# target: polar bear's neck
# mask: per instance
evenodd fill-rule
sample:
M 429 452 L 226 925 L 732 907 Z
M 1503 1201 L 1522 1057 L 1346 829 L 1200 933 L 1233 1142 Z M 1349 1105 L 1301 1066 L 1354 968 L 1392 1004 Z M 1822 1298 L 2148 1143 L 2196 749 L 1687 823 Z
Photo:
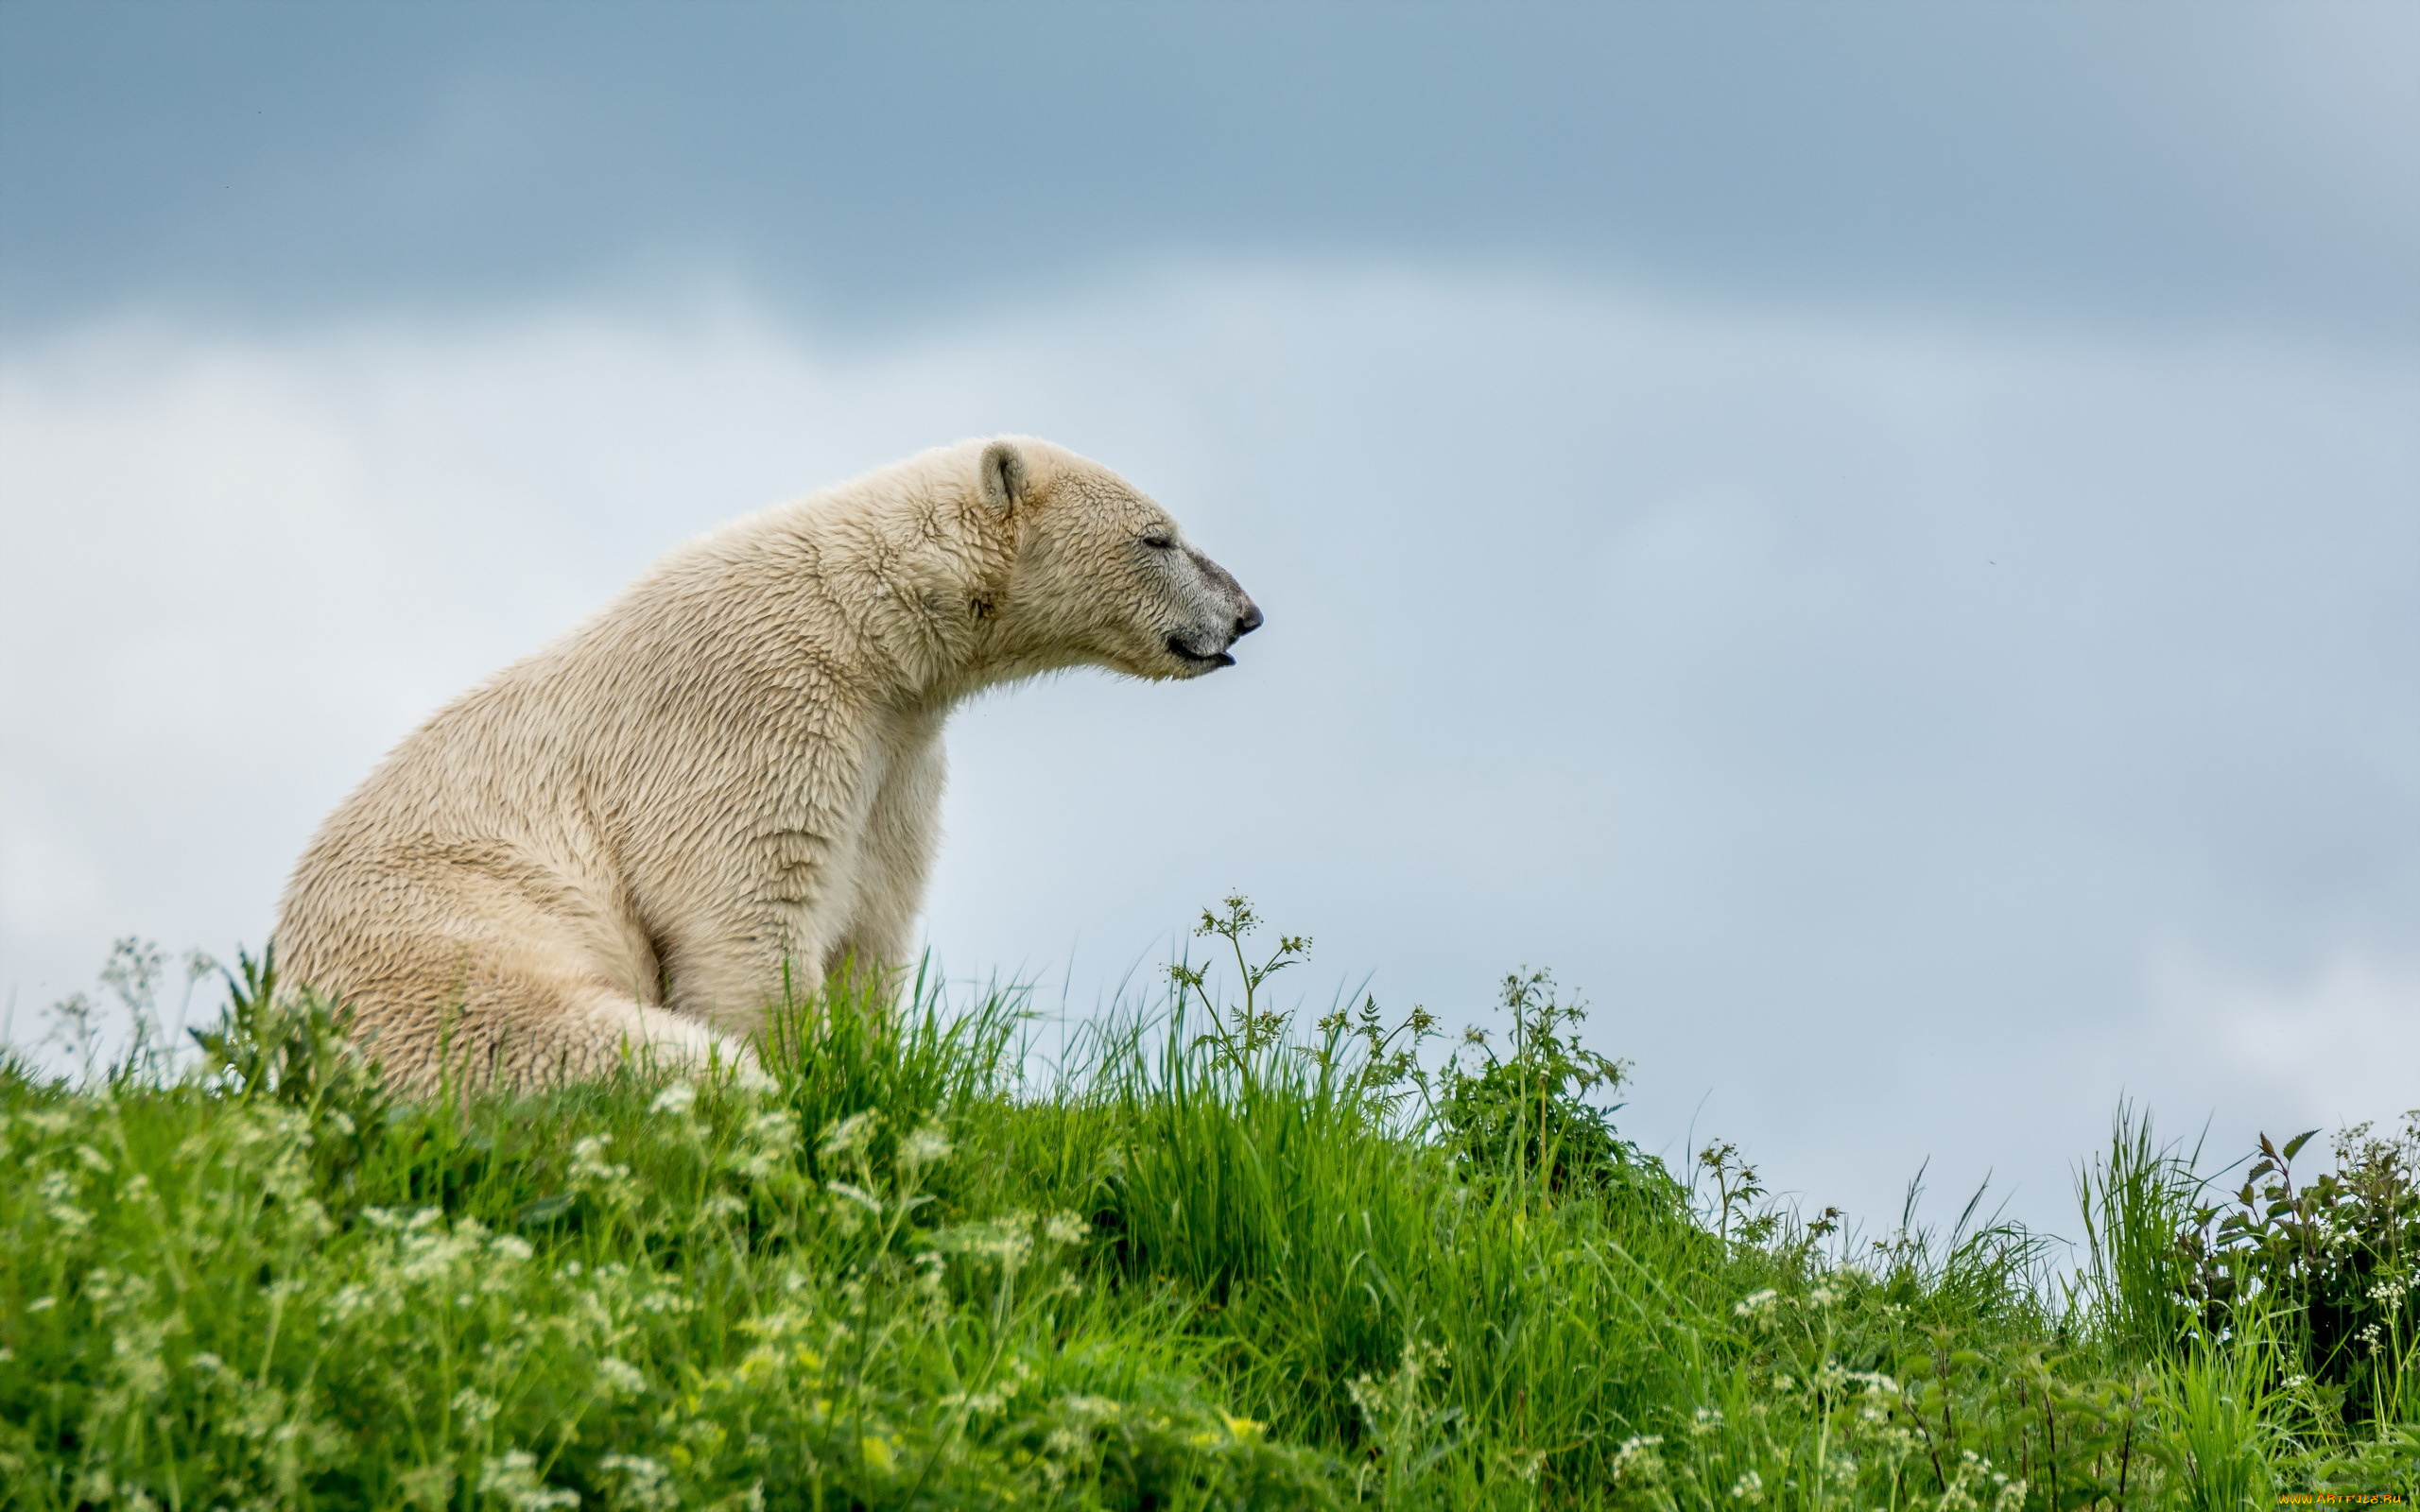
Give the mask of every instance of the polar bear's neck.
M 733 522 L 669 555 L 631 591 L 645 619 L 661 622 L 692 649 L 682 661 L 728 659 L 783 682 L 802 674 L 827 684 L 826 694 L 863 708 L 938 713 L 1001 679 L 986 673 L 994 606 L 1004 596 L 1012 562 L 1008 551 L 986 531 L 969 529 L 955 500 L 867 489 L 863 481 L 845 490 L 830 490 Z

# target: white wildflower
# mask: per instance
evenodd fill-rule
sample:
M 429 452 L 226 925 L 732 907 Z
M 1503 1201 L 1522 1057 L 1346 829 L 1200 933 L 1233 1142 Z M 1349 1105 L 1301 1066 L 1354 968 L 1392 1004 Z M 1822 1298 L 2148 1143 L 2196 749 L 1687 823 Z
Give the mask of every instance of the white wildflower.
M 820 1153 L 826 1160 L 839 1160 L 860 1154 L 870 1147 L 878 1128 L 880 1113 L 870 1109 L 850 1116 L 836 1123 L 825 1132 L 820 1146 Z
M 493 1419 L 500 1410 L 500 1403 L 494 1399 L 484 1395 L 472 1388 L 466 1387 L 455 1395 L 450 1403 L 451 1408 L 462 1418 L 466 1426 L 475 1428 Z
M 834 1180 L 826 1183 L 827 1189 L 837 1195 L 866 1210 L 870 1213 L 877 1217 L 882 1213 L 884 1206 L 880 1198 L 855 1184 Z
M 662 1288 L 638 1296 L 635 1305 L 647 1312 L 662 1315 L 674 1315 L 695 1312 L 698 1305 L 694 1300 L 667 1288 Z
M 1045 1222 L 1045 1235 L 1054 1244 L 1064 1246 L 1080 1243 L 1088 1236 L 1090 1229 L 1087 1221 L 1073 1213 L 1062 1211 L 1050 1215 Z
M 345 1284 L 336 1292 L 325 1305 L 325 1311 L 331 1321 L 343 1322 L 360 1314 L 384 1313 L 393 1309 L 402 1300 L 392 1288 L 357 1282 Z
M 786 1109 L 776 1109 L 755 1115 L 744 1127 L 742 1140 L 726 1162 L 729 1166 L 754 1181 L 768 1180 L 790 1162 L 800 1144 L 796 1114 Z M 871 1142 L 872 1124 L 865 1125 L 865 1140 Z
M 640 1395 L 648 1389 L 648 1382 L 644 1373 L 635 1366 L 618 1358 L 609 1356 L 598 1361 L 597 1375 L 601 1386 L 611 1395 L 628 1397 Z
M 684 1117 L 697 1101 L 697 1089 L 689 1083 L 676 1081 L 666 1086 L 653 1100 L 649 1108 L 650 1114 L 676 1118 Z
M 575 1143 L 568 1176 L 576 1189 L 596 1191 L 610 1195 L 621 1194 L 631 1175 L 628 1164 L 607 1160 L 604 1154 L 614 1141 L 611 1134 L 586 1136 Z
M 1662 1435 L 1635 1435 L 1624 1440 L 1611 1468 L 1616 1482 L 1653 1481 L 1665 1468 L 1656 1449 L 1664 1442 Z
M 462 1219 L 450 1231 L 441 1227 L 443 1214 L 435 1209 L 422 1209 L 406 1221 L 396 1246 L 399 1258 L 396 1273 L 408 1284 L 441 1286 L 454 1280 L 483 1246 L 489 1234 L 484 1226 L 472 1219 Z
M 920 1171 L 944 1160 L 951 1155 L 953 1147 L 944 1131 L 938 1124 L 926 1123 L 901 1143 L 898 1156 L 899 1163 L 909 1170 Z
M 965 1225 L 945 1231 L 936 1237 L 945 1248 L 992 1260 L 1011 1268 L 1021 1266 L 1032 1249 L 1031 1215 L 1016 1212 L 1001 1220 Z
M 670 1472 L 663 1464 L 649 1457 L 609 1453 L 599 1463 L 601 1469 L 619 1478 L 621 1485 L 614 1504 L 639 1512 L 667 1512 L 678 1505 L 678 1496 L 671 1483 Z
M 441 1462 L 407 1470 L 398 1477 L 399 1487 L 406 1503 L 415 1506 L 442 1510 L 452 1502 L 455 1474 L 452 1465 Z
M 795 1151 L 799 1144 L 797 1114 L 786 1109 L 774 1109 L 757 1115 L 750 1120 L 745 1130 L 749 1139 L 769 1154 L 786 1155 Z
M 1991 1475 L 1991 1463 L 1969 1450 L 1962 1454 L 1961 1461 L 1940 1501 L 1941 1512 L 1973 1512 L 1979 1504 L 1970 1487 L 1970 1482 Z
M 55 1169 L 45 1174 L 36 1189 L 44 1205 L 44 1211 L 54 1223 L 72 1236 L 82 1234 L 92 1223 L 92 1214 L 75 1205 L 71 1199 L 79 1194 L 76 1178 L 64 1169 Z
M 576 1507 L 580 1500 L 577 1491 L 543 1486 L 537 1476 L 535 1457 L 525 1451 L 510 1451 L 500 1459 L 489 1458 L 483 1463 L 477 1486 L 478 1491 L 499 1497 L 513 1512 L 547 1512 L 551 1509 Z
M 1089 1448 L 1089 1439 L 1064 1425 L 1050 1430 L 1044 1442 L 1044 1452 L 1060 1458 L 1072 1458 L 1080 1456 Z
M 1779 1294 L 1774 1288 L 1765 1288 L 1747 1296 L 1735 1305 L 1735 1315 L 1751 1318 L 1761 1317 L 1771 1313 L 1778 1301 Z

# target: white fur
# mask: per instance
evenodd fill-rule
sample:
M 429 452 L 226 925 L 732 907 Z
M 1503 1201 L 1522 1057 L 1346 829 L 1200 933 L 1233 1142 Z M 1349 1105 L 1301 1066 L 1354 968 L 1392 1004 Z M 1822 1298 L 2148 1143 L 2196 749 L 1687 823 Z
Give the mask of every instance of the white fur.
M 878 972 L 905 963 L 937 842 L 947 713 L 974 692 L 1053 669 L 1088 664 L 1154 679 L 1211 671 L 1260 615 L 1231 576 L 1184 542 L 1165 510 L 1105 468 L 1030 438 L 945 447 L 731 524 L 676 549 L 594 618 L 440 711 L 384 761 L 315 835 L 286 888 L 276 936 L 282 975 L 344 1001 L 372 1050 L 406 1085 L 430 1085 L 443 1058 L 521 1084 L 601 1073 L 629 1048 L 681 1061 L 735 1060 L 784 981 L 809 994 L 845 959 Z

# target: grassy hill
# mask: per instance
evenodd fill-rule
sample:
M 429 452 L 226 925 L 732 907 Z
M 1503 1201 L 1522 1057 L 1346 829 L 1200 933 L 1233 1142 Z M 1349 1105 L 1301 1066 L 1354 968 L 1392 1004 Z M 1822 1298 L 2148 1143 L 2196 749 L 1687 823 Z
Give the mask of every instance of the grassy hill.
M 2420 1378 L 2412 1374 L 2412 1143 L 2349 1131 L 2332 1177 L 2299 1185 L 2281 1148 L 2233 1203 L 2204 1209 L 2195 1174 L 2128 1119 L 2083 1182 L 2088 1265 L 2054 1275 L 2043 1240 L 2005 1225 L 1896 1234 L 1851 1251 L 1831 1222 L 1770 1211 L 1736 1151 L 1709 1149 L 1685 1182 L 1618 1137 L 1602 1107 L 1623 1068 L 1582 1051 L 1546 977 L 1509 979 L 1502 1032 L 1439 1069 L 1425 1014 L 1390 1025 L 1370 1006 L 1305 1025 L 1267 1010 L 1267 982 L 1302 942 L 1253 956 L 1248 907 L 1204 918 L 1227 971 L 1177 971 L 1166 1014 L 1094 1027 L 1046 1083 L 1025 1074 L 1007 1002 L 952 1005 L 921 984 L 895 1015 L 845 988 L 781 1008 L 765 1056 L 772 1088 L 631 1068 L 612 1081 L 518 1098 L 458 1086 L 429 1101 L 398 1100 L 342 1045 L 337 1019 L 248 968 L 199 1068 L 173 1074 L 154 1043 L 74 1084 L 0 1068 L 0 1483 L 11 1508 L 303 1508 L 1509 1507 L 2038 1509 L 2254 1506 L 2301 1491 L 2413 1492 L 2420 1468 Z

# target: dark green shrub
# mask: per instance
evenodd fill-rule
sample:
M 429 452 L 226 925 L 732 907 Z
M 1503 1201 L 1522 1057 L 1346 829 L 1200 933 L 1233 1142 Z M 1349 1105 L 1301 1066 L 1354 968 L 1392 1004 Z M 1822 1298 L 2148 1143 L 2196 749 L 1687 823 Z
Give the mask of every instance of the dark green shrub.
M 1469 1179 L 1483 1184 L 1535 1184 L 1550 1194 L 1620 1194 L 1662 1214 L 1680 1218 L 1686 1211 L 1686 1192 L 1659 1160 L 1617 1135 L 1610 1116 L 1622 1105 L 1600 1106 L 1591 1098 L 1617 1091 L 1629 1072 L 1629 1063 L 1586 1049 L 1573 1031 L 1586 1017 L 1585 1004 L 1559 1002 L 1548 971 L 1510 973 L 1501 985 L 1499 1006 L 1512 1018 L 1508 1051 L 1500 1057 L 1482 1031 L 1471 1031 L 1465 1041 L 1480 1057 L 1475 1069 L 1449 1062 L 1439 1081 L 1436 1115 L 1442 1139 Z
M 2185 1274 L 2185 1297 L 2207 1336 L 2225 1337 L 2255 1317 L 2275 1319 L 2300 1370 L 2349 1425 L 2410 1420 L 2420 1404 L 2420 1383 L 2410 1383 L 2404 1365 L 2420 1337 L 2420 1295 L 2415 1295 L 2413 1263 L 2420 1256 L 2420 1113 L 2413 1113 L 2396 1138 L 2378 1138 L 2367 1123 L 2343 1131 L 2335 1140 L 2338 1170 L 2298 1185 L 2291 1165 L 2317 1131 L 2304 1133 L 2279 1145 L 2262 1134 L 2256 1158 L 2232 1202 L 2196 1208 L 2175 1242 Z

